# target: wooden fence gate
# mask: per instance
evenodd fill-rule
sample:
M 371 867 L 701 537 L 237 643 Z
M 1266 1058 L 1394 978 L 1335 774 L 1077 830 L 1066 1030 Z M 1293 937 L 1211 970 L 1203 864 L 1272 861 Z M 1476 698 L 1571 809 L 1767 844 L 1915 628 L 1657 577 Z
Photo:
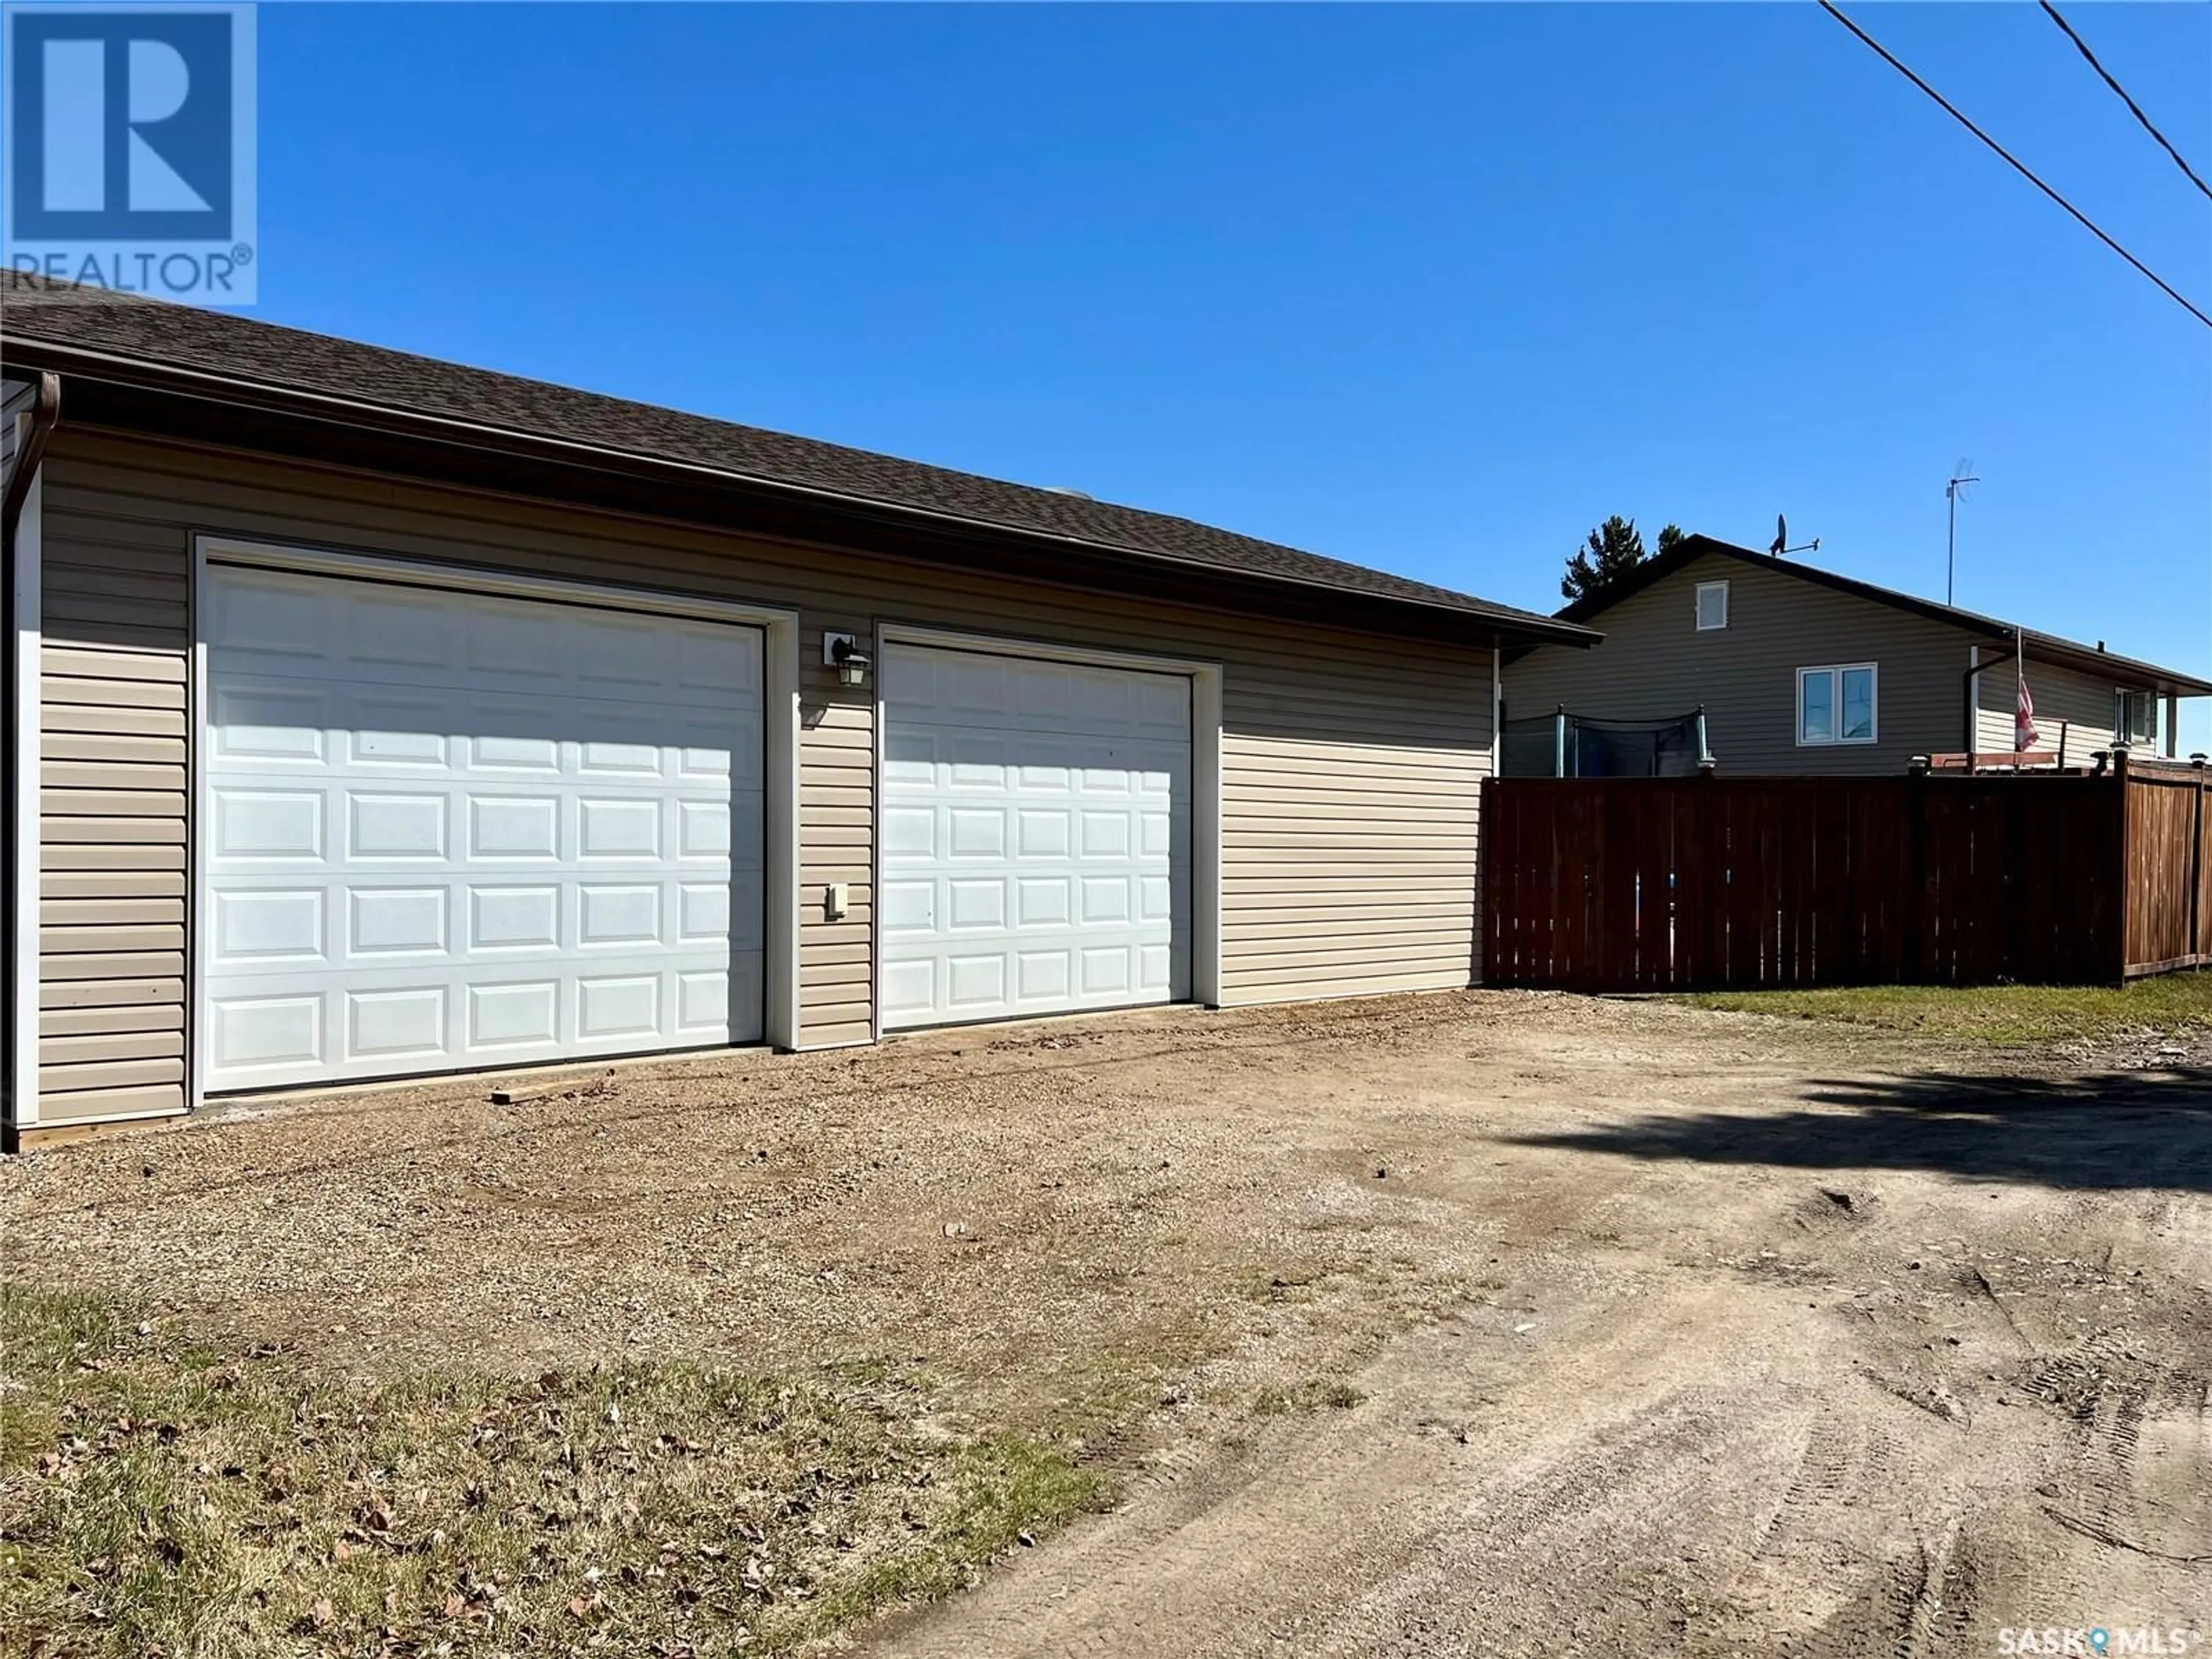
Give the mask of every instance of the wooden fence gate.
M 1485 977 L 1492 985 L 1627 991 L 1891 983 L 2110 983 L 2139 974 L 2212 963 L 2212 833 L 2203 769 L 2133 765 L 2106 775 L 1918 775 L 1886 778 L 1491 779 L 1483 792 Z

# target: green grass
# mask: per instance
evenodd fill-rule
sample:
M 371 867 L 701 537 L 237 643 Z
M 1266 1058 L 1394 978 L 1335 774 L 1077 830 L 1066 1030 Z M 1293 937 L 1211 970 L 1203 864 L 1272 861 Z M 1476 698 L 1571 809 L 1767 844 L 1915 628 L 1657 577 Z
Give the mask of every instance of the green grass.
M 1677 999 L 1692 1006 L 1779 1017 L 1836 1022 L 1993 1045 L 2027 1045 L 2072 1040 L 2099 1041 L 2139 1034 L 2176 1035 L 2212 1030 L 2212 972 L 2186 972 L 2136 981 L 2123 988 L 1996 987 L 1966 989 L 1906 987 L 1850 988 L 1816 990 L 1702 994 Z
M 623 1654 L 773 1653 L 822 1637 L 891 1605 L 934 1598 L 969 1582 L 989 1558 L 1101 1501 L 1103 1480 L 1057 1449 L 1011 1433 L 925 1441 L 909 1425 L 930 1401 L 927 1378 L 880 1368 L 826 1368 L 813 1379 L 747 1376 L 691 1364 L 627 1364 L 515 1380 L 453 1371 L 366 1388 L 306 1379 L 272 1351 L 228 1356 L 173 1338 L 96 1297 L 0 1289 L 0 1653 L 204 1659 L 282 1652 L 485 1654 L 601 1648 Z
M 1316 1411 L 1323 1407 L 1349 1411 L 1364 1402 L 1367 1397 L 1362 1391 L 1345 1382 L 1314 1377 L 1289 1388 L 1266 1388 L 1256 1392 L 1250 1407 L 1252 1415 L 1266 1417 Z

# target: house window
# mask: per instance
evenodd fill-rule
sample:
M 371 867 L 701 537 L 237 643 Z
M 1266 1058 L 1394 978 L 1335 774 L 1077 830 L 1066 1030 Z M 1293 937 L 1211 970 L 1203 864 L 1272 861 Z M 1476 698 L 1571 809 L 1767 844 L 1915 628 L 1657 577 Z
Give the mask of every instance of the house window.
M 1798 744 L 1808 746 L 1875 743 L 1877 733 L 1877 668 L 1874 664 L 1801 668 L 1797 675 Z
M 2131 745 L 2148 746 L 2153 739 L 2153 696 L 2149 691 L 2121 690 L 2116 693 L 2115 740 Z
M 1698 583 L 1695 589 L 1695 625 L 1698 631 L 1724 629 L 1728 625 L 1729 605 L 1729 583 L 1725 580 Z

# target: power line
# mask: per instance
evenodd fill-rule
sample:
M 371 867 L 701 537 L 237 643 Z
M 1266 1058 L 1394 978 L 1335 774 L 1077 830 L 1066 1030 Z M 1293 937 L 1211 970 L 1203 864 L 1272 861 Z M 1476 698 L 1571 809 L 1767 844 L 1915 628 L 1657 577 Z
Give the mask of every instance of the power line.
M 2166 153 L 2199 191 L 2212 199 L 2212 186 L 2208 186 L 2117 80 L 2101 64 L 2091 49 L 2049 0 L 2039 0 L 2042 9 L 2074 44 L 2081 54 L 2115 94 L 2120 98 L 2138 122 Z
M 2212 329 L 2212 318 L 2163 280 L 2010 153 L 1850 19 L 1831 0 L 1818 0 L 1822 8 L 1857 38 L 2095 236 L 2206 326 Z

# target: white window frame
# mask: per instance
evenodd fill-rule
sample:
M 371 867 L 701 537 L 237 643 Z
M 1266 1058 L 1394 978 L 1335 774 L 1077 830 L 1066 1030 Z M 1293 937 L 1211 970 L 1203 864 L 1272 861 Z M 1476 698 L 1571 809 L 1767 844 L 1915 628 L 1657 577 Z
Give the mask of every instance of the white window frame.
M 880 672 L 886 647 L 896 644 L 1185 677 L 1191 682 L 1192 793 L 1190 1002 L 1212 1009 L 1228 1006 L 1222 982 L 1222 803 L 1221 790 L 1224 673 L 1220 662 L 1097 648 L 1063 642 L 991 635 L 879 619 L 875 633 L 874 708 L 877 800 L 882 800 L 883 748 L 889 726 Z M 872 966 L 873 982 L 872 1029 L 878 1042 L 884 1036 L 882 1012 L 884 930 L 878 926 L 872 929 Z M 883 837 L 874 836 L 871 873 L 872 894 L 882 891 Z
M 1693 604 L 1693 623 L 1696 631 L 1723 631 L 1729 627 L 1730 599 L 1729 580 L 1720 580 L 1696 583 Z M 1709 623 L 1705 618 L 1704 600 L 1707 592 L 1717 591 L 1720 597 L 1720 615 L 1719 621 Z
M 1796 670 L 1793 715 L 1797 748 L 1857 747 L 1871 745 L 1879 742 L 1879 664 L 1872 661 L 1806 666 Z M 1865 737 L 1848 738 L 1839 735 L 1843 720 L 1843 675 L 1861 671 L 1869 673 L 1872 687 L 1869 732 Z M 1828 676 L 1832 679 L 1832 719 L 1838 734 L 1826 738 L 1808 738 L 1805 734 L 1804 687 L 1808 678 L 1817 675 Z
M 248 566 L 348 579 L 728 623 L 760 628 L 764 635 L 763 690 L 764 836 L 763 1045 L 785 1053 L 802 1048 L 799 969 L 799 617 L 796 610 L 653 588 L 560 578 L 465 564 L 427 562 L 350 550 L 268 543 L 202 533 L 193 538 L 190 778 L 187 878 L 196 918 L 210 915 L 211 871 L 201 851 L 202 828 L 213 823 L 207 775 L 208 644 L 204 634 L 212 566 Z M 204 983 L 208 948 L 204 928 L 194 926 L 186 954 L 187 1104 L 197 1111 L 205 1103 Z M 301 1086 L 300 1092 L 337 1091 L 372 1085 L 343 1080 Z
M 2146 690 L 2115 687 L 2114 742 L 2148 748 L 2154 744 L 2156 735 L 2156 711 L 2154 694 Z M 2141 698 L 2145 718 L 2140 737 L 2130 728 L 2128 715 L 2130 698 Z

